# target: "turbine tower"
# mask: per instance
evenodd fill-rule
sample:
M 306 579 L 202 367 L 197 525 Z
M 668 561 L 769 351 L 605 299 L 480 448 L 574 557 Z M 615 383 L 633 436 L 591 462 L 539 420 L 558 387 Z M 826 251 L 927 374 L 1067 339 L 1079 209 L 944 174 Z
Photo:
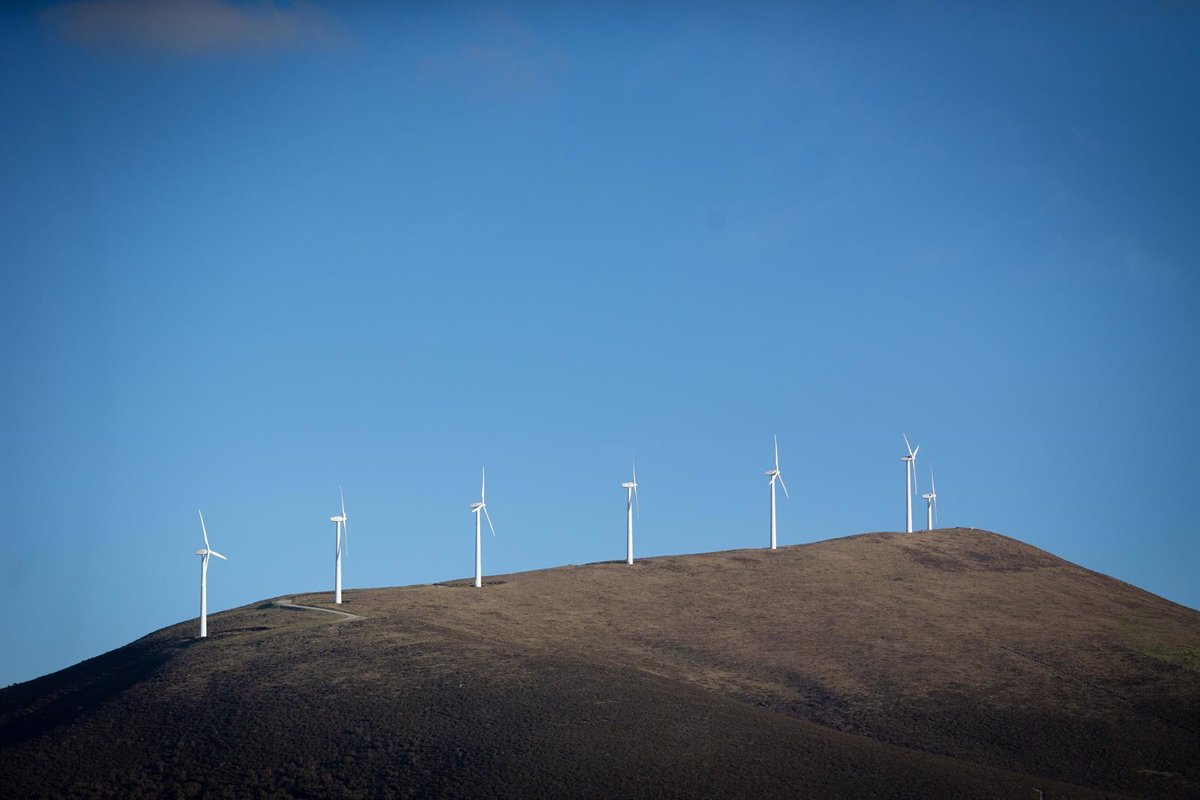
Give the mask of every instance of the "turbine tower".
M 482 470 L 481 491 L 481 500 L 470 505 L 471 510 L 475 515 L 475 570 L 474 585 L 477 589 L 482 586 L 481 575 L 481 514 L 487 518 L 493 536 L 495 536 L 495 530 L 487 510 L 485 497 L 486 479 L 486 468 Z
M 204 542 L 204 549 L 195 550 L 195 554 L 201 557 L 201 591 L 200 614 L 200 627 L 199 638 L 207 638 L 207 603 L 206 580 L 209 561 L 209 556 L 215 556 L 224 560 L 228 560 L 225 556 L 210 548 L 202 512 L 198 512 L 202 528 L 202 534 Z
M 931 475 L 931 489 L 929 493 L 922 495 L 923 498 L 927 500 L 927 518 L 928 530 L 932 531 L 935 518 L 937 511 L 937 496 L 932 465 L 930 469 Z
M 335 604 L 342 604 L 342 569 L 341 565 L 343 549 L 348 553 L 348 533 L 346 524 L 347 518 L 344 502 L 344 495 L 339 484 L 339 493 L 341 504 L 341 514 L 337 516 L 331 516 L 329 520 L 335 523 L 335 583 L 334 600 Z M 343 548 L 343 538 L 346 542 Z
M 620 485 L 627 490 L 627 557 L 626 562 L 633 565 L 633 530 L 634 508 L 635 502 L 637 505 L 638 516 L 640 520 L 640 502 L 637 501 L 637 494 L 636 465 L 634 462 L 632 481 L 623 483 Z
M 775 484 L 777 479 L 784 490 L 785 498 L 790 499 L 779 468 L 778 444 L 776 435 L 775 440 L 775 460 L 773 469 L 763 473 L 770 478 L 770 549 L 775 550 L 777 546 L 776 503 L 776 495 Z
M 916 483 L 915 462 L 919 446 L 914 450 L 909 443 L 905 434 L 902 434 L 909 455 L 900 458 L 906 463 L 906 532 L 913 533 L 912 518 L 912 496 L 917 492 Z

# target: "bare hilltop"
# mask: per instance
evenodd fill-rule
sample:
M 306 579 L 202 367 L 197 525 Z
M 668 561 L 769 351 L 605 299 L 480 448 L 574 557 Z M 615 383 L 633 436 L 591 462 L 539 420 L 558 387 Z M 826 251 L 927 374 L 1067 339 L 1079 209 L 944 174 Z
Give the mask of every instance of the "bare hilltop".
M 798 546 L 580 565 L 487 578 L 481 591 L 466 582 L 348 591 L 342 608 L 360 620 L 264 602 L 209 616 L 209 639 L 195 640 L 195 621 L 180 623 L 71 668 L 0 691 L 0 797 L 428 797 L 1029 798 L 1171 797 L 1200 797 L 1200 614 L 1002 535 L 967 528 L 909 534 L 872 533 Z M 331 609 L 329 592 L 285 599 Z

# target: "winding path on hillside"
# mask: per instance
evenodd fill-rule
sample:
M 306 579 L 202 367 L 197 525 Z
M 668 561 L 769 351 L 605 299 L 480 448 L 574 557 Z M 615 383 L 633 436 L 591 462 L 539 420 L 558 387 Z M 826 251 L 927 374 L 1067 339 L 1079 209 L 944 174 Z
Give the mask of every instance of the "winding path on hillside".
M 317 611 L 336 615 L 340 617 L 339 622 L 346 621 L 353 621 L 365 619 L 364 617 L 347 612 L 318 607 L 296 604 L 289 599 L 278 600 L 272 601 L 275 606 L 283 608 L 307 610 Z

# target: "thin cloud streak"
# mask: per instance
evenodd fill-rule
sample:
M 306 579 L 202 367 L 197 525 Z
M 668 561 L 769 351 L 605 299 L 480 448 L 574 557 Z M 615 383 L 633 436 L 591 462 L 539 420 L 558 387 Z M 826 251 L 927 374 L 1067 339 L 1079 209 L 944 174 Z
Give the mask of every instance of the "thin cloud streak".
M 456 49 L 427 55 L 418 60 L 418 68 L 423 75 L 437 79 L 449 79 L 463 84 L 478 85 L 510 95 L 524 95 L 546 89 L 570 69 L 571 61 L 564 52 L 538 37 L 533 30 L 515 17 L 500 11 L 494 11 L 476 16 L 469 34 L 458 42 Z
M 299 2 L 282 5 L 266 0 L 236 5 L 228 0 L 82 0 L 46 9 L 41 19 L 66 40 L 100 51 L 141 52 L 186 56 L 252 51 L 289 50 L 333 47 L 345 41 L 344 29 L 336 20 L 310 3 Z

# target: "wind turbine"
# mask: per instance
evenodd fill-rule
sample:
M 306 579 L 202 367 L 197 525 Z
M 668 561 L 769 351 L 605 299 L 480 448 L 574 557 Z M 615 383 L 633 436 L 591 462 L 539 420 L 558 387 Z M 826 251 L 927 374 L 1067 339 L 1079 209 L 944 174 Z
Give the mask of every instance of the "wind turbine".
M 344 494 L 339 484 L 339 493 L 341 504 L 341 514 L 337 516 L 331 516 L 329 520 L 335 523 L 335 593 L 334 601 L 336 605 L 342 603 L 342 569 L 341 564 L 343 549 L 343 537 L 345 541 L 345 549 L 348 553 L 348 544 L 347 517 L 344 502 Z
M 633 561 L 633 529 L 634 505 L 637 500 L 636 464 L 634 462 L 633 469 L 633 477 L 631 482 L 622 483 L 621 486 L 627 490 L 627 563 L 632 565 Z M 640 501 L 637 505 L 639 520 L 640 518 Z
M 203 517 L 202 512 L 198 512 L 199 514 L 204 542 L 204 549 L 195 550 L 195 554 L 201 557 L 201 595 L 200 618 L 200 629 L 199 638 L 207 638 L 207 603 L 206 580 L 209 560 L 209 556 L 215 556 L 224 560 L 228 560 L 225 556 L 210 548 Z
M 773 469 L 763 473 L 770 478 L 770 549 L 775 550 L 777 546 L 776 523 L 776 495 L 775 484 L 777 479 L 783 488 L 786 498 L 790 499 L 779 468 L 778 444 L 776 435 L 775 440 L 775 460 Z
M 485 497 L 486 479 L 486 468 L 482 470 L 481 491 L 481 500 L 470 505 L 471 510 L 475 515 L 475 572 L 474 585 L 477 589 L 482 586 L 481 575 L 481 514 L 487 517 L 493 537 L 495 534 L 495 530 L 487 510 Z
M 906 464 L 906 532 L 913 533 L 912 518 L 912 496 L 917 492 L 916 483 L 915 462 L 919 446 L 914 450 L 909 443 L 905 434 L 902 434 L 905 442 L 908 455 L 901 458 Z
M 927 500 L 927 512 L 928 530 L 933 530 L 933 524 L 937 509 L 937 496 L 932 465 L 930 469 L 931 475 L 931 489 L 929 493 L 922 495 L 923 498 Z

